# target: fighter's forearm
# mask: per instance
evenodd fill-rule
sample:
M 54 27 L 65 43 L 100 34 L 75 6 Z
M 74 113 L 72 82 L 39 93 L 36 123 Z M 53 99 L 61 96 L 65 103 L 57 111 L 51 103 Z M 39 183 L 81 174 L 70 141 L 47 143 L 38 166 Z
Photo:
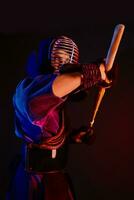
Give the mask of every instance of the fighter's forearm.
M 53 92 L 56 96 L 61 97 L 62 97 L 70 93 L 81 85 L 81 74 L 77 72 L 74 73 L 64 74 L 58 76 L 54 81 L 52 87 Z
M 79 86 L 83 84 L 83 87 L 86 89 L 88 89 L 94 85 L 98 83 L 98 82 L 106 79 L 105 68 L 104 64 L 100 64 L 100 67 L 97 66 L 92 64 L 86 64 L 82 66 L 81 74 L 80 72 L 66 73 L 61 74 L 58 76 L 56 78 L 53 83 L 52 88 L 54 94 L 59 97 L 62 97 L 70 93 L 74 90 L 78 88 Z

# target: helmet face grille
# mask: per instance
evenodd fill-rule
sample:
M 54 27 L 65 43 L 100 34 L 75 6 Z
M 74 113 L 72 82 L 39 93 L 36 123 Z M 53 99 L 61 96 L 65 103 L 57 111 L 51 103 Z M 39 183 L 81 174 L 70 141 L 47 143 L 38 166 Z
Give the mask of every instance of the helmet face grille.
M 77 45 L 69 38 L 65 36 L 61 36 L 53 43 L 51 51 L 51 59 L 54 63 L 55 57 L 55 56 L 59 50 L 61 50 L 65 52 L 68 56 L 68 58 L 67 62 L 63 63 L 61 59 L 61 64 L 70 63 L 74 64 L 77 63 L 78 63 L 79 57 L 79 51 Z

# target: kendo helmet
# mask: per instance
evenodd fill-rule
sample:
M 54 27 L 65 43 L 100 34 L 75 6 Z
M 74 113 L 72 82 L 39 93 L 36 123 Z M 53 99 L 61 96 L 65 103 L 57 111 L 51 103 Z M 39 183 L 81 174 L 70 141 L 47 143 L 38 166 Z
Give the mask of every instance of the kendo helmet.
M 27 73 L 29 76 L 34 77 L 41 74 L 53 73 L 56 70 L 54 69 L 59 69 L 62 65 L 68 63 L 77 64 L 79 59 L 79 50 L 77 46 L 73 40 L 65 36 L 59 36 L 55 38 L 49 38 L 41 41 L 38 46 L 34 51 L 32 51 L 28 57 L 28 59 L 26 65 L 25 65 Z M 57 64 L 57 53 L 58 55 L 60 51 L 60 57 L 58 66 L 56 66 Z
M 51 61 L 51 65 L 56 68 L 58 68 L 64 64 L 69 63 L 73 64 L 77 64 L 79 59 L 79 51 L 78 47 L 74 42 L 73 40 L 65 36 L 60 36 L 51 42 L 53 43 L 50 46 L 49 58 Z

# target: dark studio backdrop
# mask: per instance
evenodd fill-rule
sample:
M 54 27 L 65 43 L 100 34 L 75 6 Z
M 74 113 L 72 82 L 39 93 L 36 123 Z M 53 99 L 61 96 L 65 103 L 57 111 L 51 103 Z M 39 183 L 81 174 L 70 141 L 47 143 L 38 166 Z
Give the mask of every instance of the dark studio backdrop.
M 20 148 L 21 142 L 14 134 L 13 109 L 12 104 L 12 97 L 16 86 L 21 79 L 25 76 L 24 66 L 30 52 L 37 47 L 39 41 L 49 36 L 66 35 L 72 38 L 78 45 L 80 49 L 80 62 L 89 62 L 97 58 L 106 56 L 112 36 L 114 28 L 116 24 L 123 23 L 126 27 L 117 55 L 116 60 L 119 65 L 118 81 L 116 86 L 106 92 L 102 103 L 96 118 L 94 134 L 96 135 L 96 139 L 92 145 L 88 146 L 84 144 L 80 145 L 70 145 L 68 169 L 73 181 L 78 200 L 96 200 L 101 199 L 105 200 L 134 199 L 134 136 L 133 123 L 134 81 L 134 18 L 133 9 L 130 3 L 110 2 L 104 3 L 100 2 L 84 4 L 80 3 L 74 4 L 64 1 L 64 5 L 51 2 L 49 6 L 42 3 L 21 5 L 21 4 L 13 6 L 11 3 L 6 4 L 1 7 L 0 40 L 0 67 L 1 71 L 0 86 L 0 161 L 0 199 L 5 199 L 4 195 L 9 181 L 9 176 L 12 172 L 13 162 L 18 154 Z M 82 121 L 87 114 L 72 102 L 71 109 L 76 113 L 78 117 L 70 116 L 75 126 Z

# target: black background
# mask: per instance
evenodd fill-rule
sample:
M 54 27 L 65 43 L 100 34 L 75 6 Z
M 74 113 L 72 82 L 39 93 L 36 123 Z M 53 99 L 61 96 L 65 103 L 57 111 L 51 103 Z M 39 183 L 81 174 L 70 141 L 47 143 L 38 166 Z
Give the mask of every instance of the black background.
M 72 38 L 78 45 L 80 49 L 80 62 L 88 62 L 99 57 L 105 57 L 110 43 L 115 25 L 122 23 L 125 25 L 125 30 L 117 55 L 116 60 L 119 64 L 119 72 L 117 85 L 106 93 L 96 119 L 95 128 L 96 140 L 91 146 L 83 145 L 70 145 L 70 154 L 68 168 L 73 180 L 78 200 L 119 199 L 134 199 L 133 179 L 134 177 L 134 136 L 133 125 L 134 77 L 134 52 L 134 20 L 133 7 L 129 1 L 125 2 L 113 1 L 75 2 L 64 1 L 60 2 L 29 2 L 21 4 L 21 2 L 11 2 L 4 2 L 0 7 L 0 68 L 1 72 L 0 85 L 0 127 L 1 131 L 0 148 L 0 196 L 3 200 L 9 179 L 9 166 L 19 150 L 21 142 L 16 137 L 14 133 L 13 119 L 12 96 L 18 82 L 25 76 L 24 67 L 27 57 L 31 50 L 35 48 L 40 40 L 49 36 L 62 35 L 66 35 Z

